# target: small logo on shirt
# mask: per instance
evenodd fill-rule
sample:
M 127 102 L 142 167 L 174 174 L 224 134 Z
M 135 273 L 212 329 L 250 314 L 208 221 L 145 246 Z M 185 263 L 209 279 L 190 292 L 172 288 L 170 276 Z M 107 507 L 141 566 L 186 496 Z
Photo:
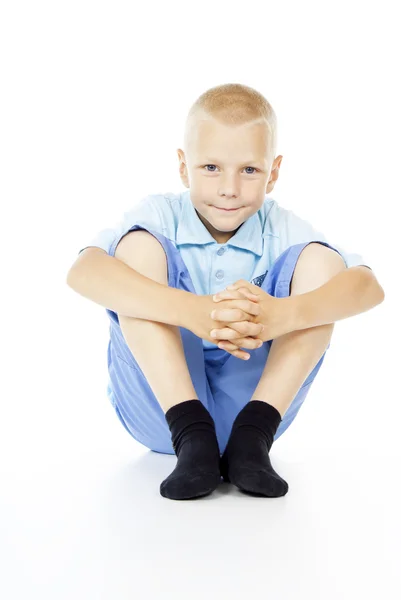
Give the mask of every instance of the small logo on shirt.
M 260 287 L 262 284 L 267 274 L 267 270 L 264 274 L 257 277 L 252 280 L 251 283 Z

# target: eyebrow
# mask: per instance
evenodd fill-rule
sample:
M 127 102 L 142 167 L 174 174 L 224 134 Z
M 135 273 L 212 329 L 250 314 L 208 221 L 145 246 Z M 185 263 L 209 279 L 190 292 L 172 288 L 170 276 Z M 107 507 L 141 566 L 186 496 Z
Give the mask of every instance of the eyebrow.
M 256 159 L 251 159 L 253 160 L 246 161 L 240 164 L 244 165 L 248 165 L 252 163 L 255 164 L 256 164 L 259 166 L 263 166 L 263 163 Z M 206 157 L 202 162 L 220 163 L 222 161 L 218 161 L 220 160 L 214 158 L 210 158 Z

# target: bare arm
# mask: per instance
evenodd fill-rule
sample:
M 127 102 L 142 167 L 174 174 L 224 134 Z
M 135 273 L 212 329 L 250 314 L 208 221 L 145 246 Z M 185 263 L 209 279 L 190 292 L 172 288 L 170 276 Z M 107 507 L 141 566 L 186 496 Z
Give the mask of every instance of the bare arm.
M 101 248 L 89 247 L 80 254 L 68 273 L 66 282 L 74 291 L 100 305 L 122 315 L 179 326 L 186 327 L 188 312 L 195 294 L 161 284 L 141 274 L 117 258 L 109 255 Z

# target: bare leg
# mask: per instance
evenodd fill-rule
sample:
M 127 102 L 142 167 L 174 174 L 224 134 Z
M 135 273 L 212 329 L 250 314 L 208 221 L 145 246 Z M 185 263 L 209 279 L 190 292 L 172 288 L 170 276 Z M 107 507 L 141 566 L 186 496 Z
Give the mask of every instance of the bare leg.
M 297 394 L 302 384 L 320 359 L 329 344 L 334 327 L 334 323 L 308 329 L 291 332 L 273 340 L 265 367 L 251 400 L 262 400 L 277 408 L 282 418 Z
M 273 340 L 265 367 L 251 400 L 262 400 L 274 406 L 283 417 L 304 382 L 325 351 L 330 341 L 335 324 L 331 323 L 315 327 L 291 332 Z M 319 244 L 311 243 L 300 254 L 293 276 L 290 295 L 302 294 L 319 287 L 342 270 L 346 268 L 340 255 L 332 250 Z
M 251 400 L 237 416 L 225 451 L 221 460 L 221 471 L 225 480 L 230 481 L 246 492 L 258 493 L 268 497 L 284 496 L 288 491 L 288 484 L 272 467 L 269 454 L 273 440 L 281 419 L 296 395 L 303 382 L 321 357 L 328 345 L 334 328 L 334 323 L 292 332 L 273 340 L 265 367 Z M 340 254 L 319 244 L 312 243 L 302 251 L 297 263 L 289 295 L 306 293 L 322 285 L 342 269 L 346 268 Z
M 179 328 L 172 325 L 119 315 L 119 320 L 122 332 L 128 346 L 143 372 L 157 400 L 165 413 L 170 408 L 178 403 L 198 398 L 192 382 L 185 357 Z M 140 273 L 162 284 L 167 285 L 167 262 L 165 253 L 159 241 L 147 231 L 139 230 L 130 233 L 121 240 L 116 249 L 115 256 Z M 129 236 L 133 238 L 124 243 Z
M 209 494 L 219 485 L 221 479 L 219 466 L 220 454 L 214 423 L 210 414 L 197 397 L 186 361 L 179 328 L 172 325 L 119 315 L 120 325 L 127 344 L 142 370 L 157 400 L 164 411 L 169 428 L 174 449 L 178 459 L 175 469 L 160 485 L 160 494 L 167 498 L 178 500 L 195 498 Z M 127 234 L 118 245 L 115 254 L 117 258 L 123 261 L 140 273 L 162 284 L 167 285 L 167 263 L 164 249 L 156 238 L 146 230 L 139 230 Z

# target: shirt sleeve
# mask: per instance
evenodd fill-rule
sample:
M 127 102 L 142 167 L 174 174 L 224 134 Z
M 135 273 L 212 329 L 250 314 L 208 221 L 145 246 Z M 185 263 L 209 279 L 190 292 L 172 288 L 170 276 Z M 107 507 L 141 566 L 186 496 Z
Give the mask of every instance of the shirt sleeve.
M 350 251 L 340 246 L 334 240 L 328 240 L 322 232 L 316 229 L 307 221 L 298 216 L 291 210 L 282 209 L 279 231 L 280 241 L 280 254 L 286 250 L 290 246 L 304 242 L 319 241 L 325 242 L 337 250 L 345 261 L 347 268 L 360 265 L 365 266 L 372 270 L 364 256 L 358 253 Z
M 140 225 L 157 232 L 163 233 L 161 210 L 158 206 L 156 201 L 146 196 L 138 205 L 124 213 L 122 218 L 116 223 L 114 227 L 102 229 L 92 237 L 84 247 L 79 250 L 78 254 L 88 247 L 99 247 L 109 254 L 114 256 L 115 249 L 121 239 L 125 235 L 136 225 Z

